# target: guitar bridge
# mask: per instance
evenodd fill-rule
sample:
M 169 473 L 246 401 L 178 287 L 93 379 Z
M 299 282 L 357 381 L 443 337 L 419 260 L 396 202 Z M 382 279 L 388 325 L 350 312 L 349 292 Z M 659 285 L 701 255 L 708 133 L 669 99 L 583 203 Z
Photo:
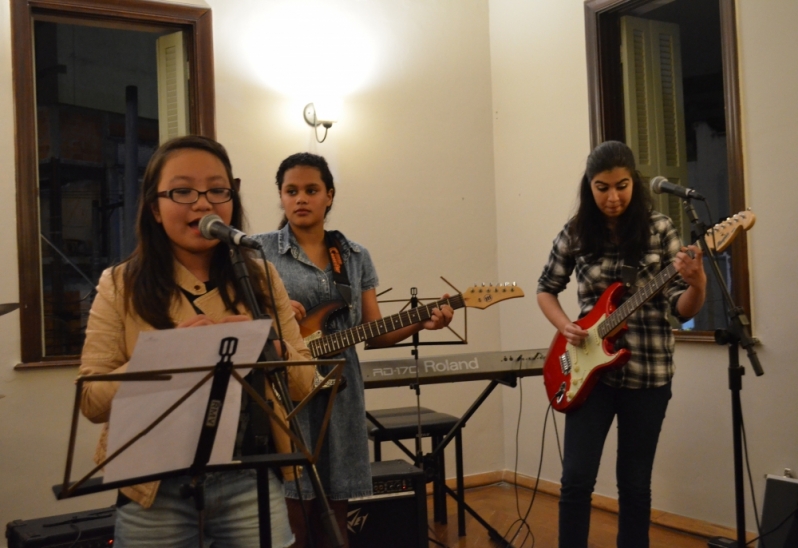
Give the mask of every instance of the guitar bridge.
M 561 368 L 563 375 L 570 375 L 572 369 L 572 365 L 569 352 L 567 351 L 562 354 L 559 357 Z

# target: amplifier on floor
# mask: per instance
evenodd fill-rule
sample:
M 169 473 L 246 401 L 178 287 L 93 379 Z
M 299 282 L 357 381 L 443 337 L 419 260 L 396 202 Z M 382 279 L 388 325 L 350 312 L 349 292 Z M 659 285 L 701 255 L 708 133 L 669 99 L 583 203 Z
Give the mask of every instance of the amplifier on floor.
M 7 524 L 6 533 L 9 548 L 107 548 L 113 545 L 114 534 L 115 508 L 109 507 L 104 509 L 94 510 L 71 514 L 67 514 L 32 520 L 15 520 Z
M 798 546 L 798 479 L 781 476 L 767 475 L 761 524 L 761 532 L 771 532 L 759 541 L 758 548 L 790 548 Z
M 371 462 L 374 496 L 350 500 L 348 516 L 348 534 L 351 548 L 428 548 L 425 476 L 423 471 L 402 460 Z

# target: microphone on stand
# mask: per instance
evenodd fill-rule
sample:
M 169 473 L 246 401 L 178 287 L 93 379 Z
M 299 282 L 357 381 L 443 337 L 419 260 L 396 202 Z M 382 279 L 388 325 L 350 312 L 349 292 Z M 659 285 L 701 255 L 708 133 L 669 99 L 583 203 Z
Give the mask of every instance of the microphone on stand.
M 236 228 L 226 225 L 218 215 L 214 214 L 210 214 L 201 218 L 199 222 L 199 229 L 203 237 L 210 240 L 217 239 L 232 246 L 244 247 L 254 249 L 260 249 L 260 244 L 255 240 Z
M 693 189 L 685 187 L 669 182 L 665 177 L 659 176 L 655 176 L 650 181 L 650 187 L 652 192 L 656 194 L 666 193 L 674 195 L 682 199 L 693 199 L 705 201 L 703 196 Z

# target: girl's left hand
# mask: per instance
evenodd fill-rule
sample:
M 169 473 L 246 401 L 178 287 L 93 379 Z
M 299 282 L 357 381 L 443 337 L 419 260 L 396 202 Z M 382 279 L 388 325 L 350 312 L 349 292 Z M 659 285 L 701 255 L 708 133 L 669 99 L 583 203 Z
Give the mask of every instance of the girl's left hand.
M 221 319 L 218 323 L 227 323 L 236 322 L 249 321 L 252 319 L 248 316 L 244 315 L 235 315 L 231 316 L 228 316 Z
M 682 250 L 677 254 L 673 264 L 677 271 L 689 286 L 703 288 L 706 284 L 706 275 L 703 266 L 703 254 L 700 248 L 694 245 L 682 247 Z M 689 250 L 693 253 L 693 258 L 686 252 Z
M 434 308 L 432 311 L 432 315 L 430 319 L 422 323 L 422 327 L 425 329 L 434 330 L 440 329 L 449 325 L 453 318 L 454 310 L 448 305 L 444 305 L 440 308 Z M 441 299 L 447 299 L 450 295 L 445 293 Z

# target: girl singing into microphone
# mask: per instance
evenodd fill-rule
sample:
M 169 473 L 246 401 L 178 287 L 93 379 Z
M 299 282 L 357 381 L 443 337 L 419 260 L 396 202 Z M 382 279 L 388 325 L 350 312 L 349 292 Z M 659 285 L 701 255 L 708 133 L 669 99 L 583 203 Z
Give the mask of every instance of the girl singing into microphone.
M 227 225 L 242 226 L 244 211 L 234 183 L 231 164 L 225 149 L 212 139 L 188 135 L 165 143 L 154 153 L 143 176 L 136 228 L 139 243 L 128 259 L 102 273 L 90 313 L 80 367 L 80 375 L 124 373 L 140 332 L 147 330 L 196 327 L 229 322 L 248 321 L 252 317 L 237 286 L 226 243 L 204 238 L 197 227 L 201 218 L 214 213 Z M 201 515 L 192 499 L 181 496 L 181 487 L 199 478 L 175 477 L 121 489 L 117 506 L 114 547 L 195 548 L 203 539 L 221 548 L 260 547 L 256 479 L 254 470 L 207 473 L 203 476 L 205 508 Z M 259 306 L 274 317 L 264 265 L 271 270 L 273 292 L 284 341 L 275 343 L 279 354 L 284 352 L 288 360 L 308 360 L 311 356 L 301 337 L 287 293 L 274 267 L 243 254 Z M 84 384 L 81 405 L 83 415 L 95 422 L 107 424 L 119 382 L 92 382 Z M 269 471 L 272 547 L 287 547 L 293 543 L 281 482 Z M 241 455 L 263 452 L 271 448 L 259 447 L 249 422 L 251 408 L 243 404 L 235 453 Z M 313 379 L 312 367 L 287 367 L 292 395 L 308 391 Z M 274 426 L 269 433 L 275 451 L 290 451 L 290 443 L 283 431 Z M 95 457 L 98 463 L 105 459 L 107 434 L 106 424 Z M 267 382 L 265 397 L 277 410 L 281 407 Z

